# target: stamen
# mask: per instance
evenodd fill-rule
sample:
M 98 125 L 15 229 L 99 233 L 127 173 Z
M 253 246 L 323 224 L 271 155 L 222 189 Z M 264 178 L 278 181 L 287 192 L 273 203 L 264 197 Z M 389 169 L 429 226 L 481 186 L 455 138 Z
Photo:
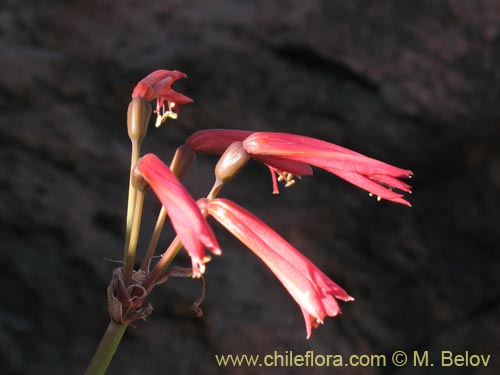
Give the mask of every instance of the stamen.
M 382 197 L 381 196 L 377 196 L 377 200 L 378 202 L 381 201 Z
M 192 276 L 190 277 L 194 278 L 198 278 L 202 277 L 202 274 L 204 274 L 206 269 L 205 265 L 203 263 L 199 264 L 198 262 L 198 273 L 193 272 Z
M 279 194 L 278 182 L 285 182 L 285 188 L 292 186 L 296 183 L 295 178 L 296 177 L 300 179 L 301 179 L 301 176 L 295 176 L 294 174 L 284 171 L 279 170 L 266 164 L 270 170 L 272 176 L 273 190 L 273 194 Z
M 176 103 L 174 102 L 169 102 L 168 104 L 169 110 L 165 112 L 165 106 L 163 100 L 163 99 L 158 99 L 157 104 L 157 108 L 155 112 L 157 114 L 157 118 L 155 122 L 155 126 L 158 127 L 169 118 L 169 117 L 173 119 L 177 119 L 178 115 L 178 114 L 173 111 L 173 109 L 176 105 Z M 160 100 L 161 100 L 161 104 L 160 105 Z
M 163 116 L 164 115 L 158 115 L 155 123 L 155 127 L 159 127 L 163 122 L 164 121 Z

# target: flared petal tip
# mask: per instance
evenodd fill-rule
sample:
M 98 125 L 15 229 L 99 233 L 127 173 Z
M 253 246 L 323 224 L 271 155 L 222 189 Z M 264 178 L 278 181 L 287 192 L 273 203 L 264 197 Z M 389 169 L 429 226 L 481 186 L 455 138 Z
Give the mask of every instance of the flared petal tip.
M 220 248 L 216 247 L 213 247 L 209 248 L 213 254 L 218 256 L 222 255 L 222 252 Z
M 350 302 L 355 301 L 355 298 L 347 294 L 340 296 L 339 295 L 335 295 L 335 299 L 336 298 L 345 302 Z
M 200 240 L 204 245 L 207 249 L 209 249 L 214 255 L 218 255 L 218 256 L 222 254 L 220 247 L 215 238 L 215 236 L 210 235 L 206 235 L 202 233 L 200 235 Z
M 398 203 L 405 205 L 409 207 L 412 207 L 411 203 L 401 197 L 404 197 L 401 195 L 402 196 L 398 198 L 390 199 L 389 200 L 393 202 Z

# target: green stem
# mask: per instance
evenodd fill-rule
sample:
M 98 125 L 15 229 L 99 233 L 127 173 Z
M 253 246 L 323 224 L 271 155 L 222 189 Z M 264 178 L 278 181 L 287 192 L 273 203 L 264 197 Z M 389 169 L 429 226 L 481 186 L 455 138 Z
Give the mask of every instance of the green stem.
M 224 182 L 217 178 L 211 190 L 207 196 L 207 199 L 211 200 L 216 198 L 222 189 L 224 185 Z
M 161 257 L 160 259 L 146 279 L 142 285 L 147 291 L 150 285 L 156 281 L 162 274 L 166 268 L 170 265 L 173 260 L 177 255 L 183 246 L 178 236 L 176 236 L 172 242 L 169 247 Z
M 149 271 L 150 264 L 159 240 L 161 233 L 163 227 L 167 216 L 167 210 L 162 206 L 158 216 L 156 224 L 149 244 L 142 263 L 141 266 L 141 270 L 147 272 Z
M 111 320 L 92 359 L 84 375 L 104 375 L 112 358 L 115 353 L 128 325 L 118 324 L 112 321 Z
M 131 163 L 130 166 L 129 187 L 127 208 L 126 227 L 125 239 L 124 248 L 124 263 L 127 258 L 130 238 L 135 205 L 136 195 L 136 190 L 132 184 L 132 173 L 136 165 L 139 158 L 140 154 L 141 143 L 137 141 L 132 141 Z
M 131 226 L 129 242 L 125 256 L 123 267 L 123 274 L 125 285 L 130 285 L 132 278 L 133 269 L 138 241 L 141 222 L 143 205 L 144 201 L 144 192 L 136 189 L 136 197 L 135 202 L 134 213 L 132 222 Z

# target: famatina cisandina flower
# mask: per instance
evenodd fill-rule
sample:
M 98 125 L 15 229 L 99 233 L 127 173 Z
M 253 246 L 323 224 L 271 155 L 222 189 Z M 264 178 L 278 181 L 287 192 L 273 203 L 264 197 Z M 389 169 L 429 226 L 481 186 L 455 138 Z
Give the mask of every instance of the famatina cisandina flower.
M 285 133 L 261 132 L 253 132 L 224 129 L 211 129 L 197 132 L 187 139 L 186 144 L 197 152 L 221 154 L 231 143 L 241 141 L 244 149 L 252 157 L 262 162 L 270 168 L 273 180 L 273 193 L 279 193 L 276 178 L 277 174 L 280 181 L 285 180 L 288 186 L 294 183 L 293 176 L 305 176 L 313 174 L 310 165 L 324 169 L 377 196 L 379 200 L 383 199 L 411 206 L 409 202 L 404 199 L 402 194 L 391 191 L 395 189 L 410 193 L 411 186 L 397 179 L 412 177 L 413 171 L 398 168 L 337 145 L 309 137 Z
M 132 98 L 143 98 L 148 101 L 157 100 L 156 110 L 157 118 L 155 125 L 158 126 L 162 124 L 168 117 L 175 119 L 177 116 L 179 105 L 181 105 L 193 102 L 194 100 L 174 90 L 170 86 L 178 79 L 187 77 L 186 74 L 178 71 L 160 70 L 156 70 L 148 75 L 137 84 L 132 93 Z M 165 101 L 167 101 L 168 108 L 165 110 Z
M 354 300 L 344 290 L 329 278 L 307 258 L 262 221 L 246 210 L 229 200 L 216 198 L 212 200 L 202 199 L 198 201 L 202 211 L 214 218 L 251 250 L 266 264 L 281 282 L 300 307 L 305 319 L 307 338 L 311 335 L 312 328 L 321 324 L 326 316 L 333 317 L 340 313 L 340 308 L 335 298 L 346 301 Z
M 192 259 L 193 277 L 199 277 L 205 270 L 205 264 L 210 258 L 205 255 L 205 247 L 212 251 L 215 255 L 220 255 L 221 251 L 214 234 L 211 228 L 201 213 L 199 207 L 186 189 L 177 178 L 163 162 L 158 157 L 153 154 L 147 154 L 137 161 L 136 171 L 141 174 L 151 187 L 165 208 L 172 223 L 174 229 L 179 237 L 182 244 Z

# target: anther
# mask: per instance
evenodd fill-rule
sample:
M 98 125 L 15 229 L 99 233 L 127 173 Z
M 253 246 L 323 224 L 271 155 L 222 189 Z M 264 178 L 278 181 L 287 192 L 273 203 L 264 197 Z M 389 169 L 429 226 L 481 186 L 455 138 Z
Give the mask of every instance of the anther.
M 157 117 L 155 122 L 155 126 L 158 127 L 169 118 L 176 119 L 178 118 L 178 114 L 173 111 L 173 109 L 176 105 L 176 103 L 174 102 L 169 102 L 168 106 L 169 110 L 165 111 L 165 107 L 163 104 L 160 111 L 160 106 L 157 106 L 157 111 L 156 109 Z

